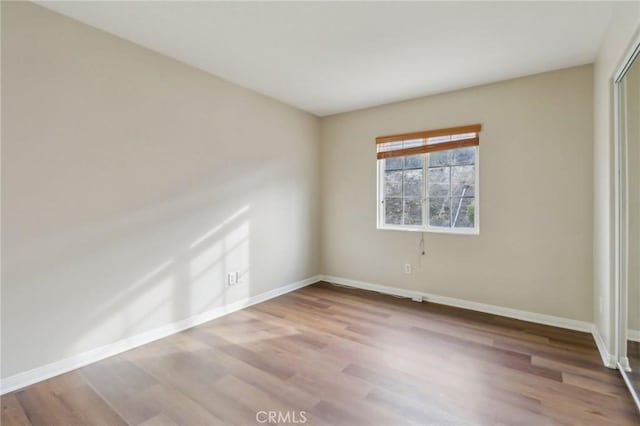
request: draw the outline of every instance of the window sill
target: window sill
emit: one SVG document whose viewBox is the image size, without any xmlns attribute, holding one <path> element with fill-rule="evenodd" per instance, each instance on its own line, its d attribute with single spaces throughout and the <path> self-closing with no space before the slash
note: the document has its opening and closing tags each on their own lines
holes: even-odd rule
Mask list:
<svg viewBox="0 0 640 426">
<path fill-rule="evenodd" d="M 435 233 L 441 234 L 462 235 L 479 235 L 479 228 L 468 229 L 460 228 L 456 229 L 446 228 L 436 228 L 414 227 L 383 226 L 377 225 L 377 230 L 394 231 L 414 232 Z"/>
</svg>

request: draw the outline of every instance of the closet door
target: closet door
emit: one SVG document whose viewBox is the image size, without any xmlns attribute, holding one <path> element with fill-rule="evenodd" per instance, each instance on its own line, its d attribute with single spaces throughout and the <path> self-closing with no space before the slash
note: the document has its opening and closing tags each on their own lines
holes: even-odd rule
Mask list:
<svg viewBox="0 0 640 426">
<path fill-rule="evenodd" d="M 619 268 L 620 279 L 619 288 L 619 336 L 620 340 L 619 367 L 640 408 L 640 231 L 640 60 L 636 55 L 617 83 L 618 97 L 618 136 L 620 169 L 619 186 L 619 241 L 620 245 Z"/>
</svg>

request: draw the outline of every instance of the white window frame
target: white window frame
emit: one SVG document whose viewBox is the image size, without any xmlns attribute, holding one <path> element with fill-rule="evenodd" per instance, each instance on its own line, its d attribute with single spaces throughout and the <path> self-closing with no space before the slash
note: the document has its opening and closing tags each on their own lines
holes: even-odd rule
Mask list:
<svg viewBox="0 0 640 426">
<path fill-rule="evenodd" d="M 423 219 L 423 225 L 394 225 L 385 223 L 384 187 L 385 159 L 377 160 L 377 229 L 384 230 L 406 231 L 413 232 L 427 232 L 447 234 L 468 235 L 479 235 L 480 229 L 480 190 L 479 167 L 480 159 L 479 146 L 474 146 L 475 151 L 474 168 L 474 208 L 475 228 L 459 228 L 430 226 L 428 214 L 429 210 L 429 204 L 428 189 L 429 185 L 428 178 L 428 154 L 418 154 L 424 156 L 423 167 L 424 184 L 423 193 L 423 208 L 422 213 Z M 453 214 L 453 210 L 449 213 Z"/>
</svg>

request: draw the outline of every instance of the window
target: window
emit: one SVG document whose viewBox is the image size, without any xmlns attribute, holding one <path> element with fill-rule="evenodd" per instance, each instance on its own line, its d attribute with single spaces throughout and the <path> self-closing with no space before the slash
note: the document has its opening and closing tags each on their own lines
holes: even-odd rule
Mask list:
<svg viewBox="0 0 640 426">
<path fill-rule="evenodd" d="M 456 233 L 478 233 L 479 227 L 478 195 L 478 158 L 480 125 L 467 126 L 383 137 L 377 138 L 378 178 L 378 229 L 409 230 Z"/>
</svg>

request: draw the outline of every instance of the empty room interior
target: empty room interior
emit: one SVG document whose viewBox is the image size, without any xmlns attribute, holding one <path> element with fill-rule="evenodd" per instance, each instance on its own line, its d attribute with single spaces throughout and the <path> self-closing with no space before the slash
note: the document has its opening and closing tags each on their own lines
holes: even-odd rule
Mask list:
<svg viewBox="0 0 640 426">
<path fill-rule="evenodd" d="M 640 2 L 361 2 L 1 1 L 1 330 L 0 375 L 1 425 L 384 425 L 640 425 Z"/>
</svg>

